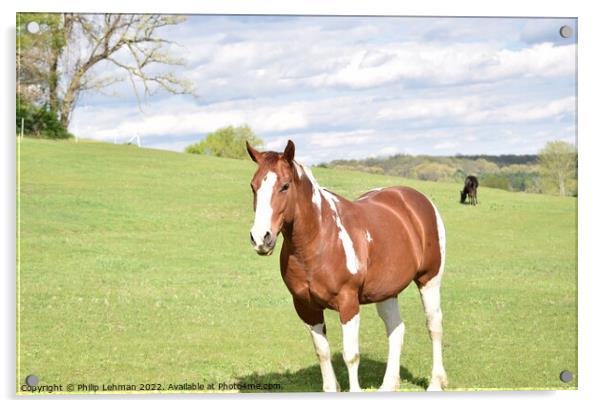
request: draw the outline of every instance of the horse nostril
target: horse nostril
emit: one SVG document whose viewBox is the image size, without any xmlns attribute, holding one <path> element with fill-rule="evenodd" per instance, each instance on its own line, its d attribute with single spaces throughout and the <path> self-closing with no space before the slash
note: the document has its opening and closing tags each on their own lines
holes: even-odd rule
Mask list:
<svg viewBox="0 0 602 408">
<path fill-rule="evenodd" d="M 253 237 L 253 235 L 251 231 L 250 234 L 250 239 L 252 244 L 255 245 L 256 245 L 256 243 Z"/>
<path fill-rule="evenodd" d="M 268 246 L 271 242 L 271 234 L 269 230 L 268 233 L 267 231 L 263 238 L 264 239 L 264 243 L 268 244 Z"/>
</svg>

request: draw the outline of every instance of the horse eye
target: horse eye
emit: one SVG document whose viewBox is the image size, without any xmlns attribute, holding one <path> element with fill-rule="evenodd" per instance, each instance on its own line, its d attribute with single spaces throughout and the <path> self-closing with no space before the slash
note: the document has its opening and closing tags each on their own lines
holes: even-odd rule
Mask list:
<svg viewBox="0 0 602 408">
<path fill-rule="evenodd" d="M 280 192 L 282 192 L 287 191 L 289 188 L 289 183 L 286 183 L 281 187 Z"/>
</svg>

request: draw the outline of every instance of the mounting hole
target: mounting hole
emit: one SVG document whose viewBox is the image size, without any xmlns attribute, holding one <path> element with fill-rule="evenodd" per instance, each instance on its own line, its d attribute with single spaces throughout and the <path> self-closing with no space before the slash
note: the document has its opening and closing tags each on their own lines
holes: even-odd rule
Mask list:
<svg viewBox="0 0 602 408">
<path fill-rule="evenodd" d="M 38 385 L 39 382 L 39 378 L 35 375 L 28 375 L 25 379 L 25 383 L 30 387 L 34 387 Z"/>
<path fill-rule="evenodd" d="M 559 31 L 560 36 L 564 38 L 568 38 L 572 36 L 573 30 L 570 26 L 566 25 L 565 25 L 561 27 Z"/>
<path fill-rule="evenodd" d="M 37 34 L 40 30 L 40 26 L 36 21 L 32 21 L 28 23 L 27 22 L 26 28 L 29 33 L 33 34 Z"/>
<path fill-rule="evenodd" d="M 573 375 L 570 371 L 566 370 L 561 371 L 561 372 L 559 377 L 562 382 L 567 383 L 573 380 Z"/>
</svg>

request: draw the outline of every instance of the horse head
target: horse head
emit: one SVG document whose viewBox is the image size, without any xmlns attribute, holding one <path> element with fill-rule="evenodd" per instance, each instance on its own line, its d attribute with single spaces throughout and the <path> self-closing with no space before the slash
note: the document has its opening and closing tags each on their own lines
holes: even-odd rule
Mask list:
<svg viewBox="0 0 602 408">
<path fill-rule="evenodd" d="M 294 178 L 295 174 L 294 163 L 295 146 L 293 142 L 289 140 L 283 153 L 269 152 L 259 152 L 246 142 L 247 150 L 252 160 L 257 163 L 258 167 L 250 183 L 253 194 L 253 205 L 255 213 L 254 222 L 250 232 L 250 241 L 256 251 L 259 255 L 271 255 L 276 245 L 277 237 L 285 223 L 292 222 L 294 215 L 296 187 Z"/>
</svg>

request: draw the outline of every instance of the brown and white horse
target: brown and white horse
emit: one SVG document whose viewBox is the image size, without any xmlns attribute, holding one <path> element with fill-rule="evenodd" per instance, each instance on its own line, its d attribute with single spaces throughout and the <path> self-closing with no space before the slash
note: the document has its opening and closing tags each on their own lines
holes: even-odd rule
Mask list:
<svg viewBox="0 0 602 408">
<path fill-rule="evenodd" d="M 259 255 L 270 255 L 274 250 L 278 234 L 282 233 L 284 241 L 280 255 L 281 275 L 292 296 L 296 312 L 309 329 L 320 364 L 324 391 L 338 391 L 339 386 L 332 366 L 323 313 L 326 308 L 338 311 L 343 331 L 343 357 L 348 369 L 350 391 L 361 391 L 358 379 L 360 305 L 374 303 L 385 325 L 389 343 L 388 361 L 381 391 L 392 391 L 400 386 L 400 357 L 404 334 L 404 324 L 400 317 L 397 296 L 413 281 L 418 285 L 432 342 L 433 356 L 432 376 L 428 390 L 440 390 L 448 384 L 442 360 L 442 312 L 440 306 L 440 287 L 445 257 L 445 231 L 441 217 L 430 200 L 417 191 L 407 187 L 393 187 L 369 191 L 355 201 L 351 201 L 320 187 L 309 169 L 294 161 L 295 145 L 289 140 L 284 153 L 259 152 L 247 143 L 248 154 L 259 165 L 251 182 L 254 198 L 255 219 L 250 234 L 251 243 Z"/>
</svg>

